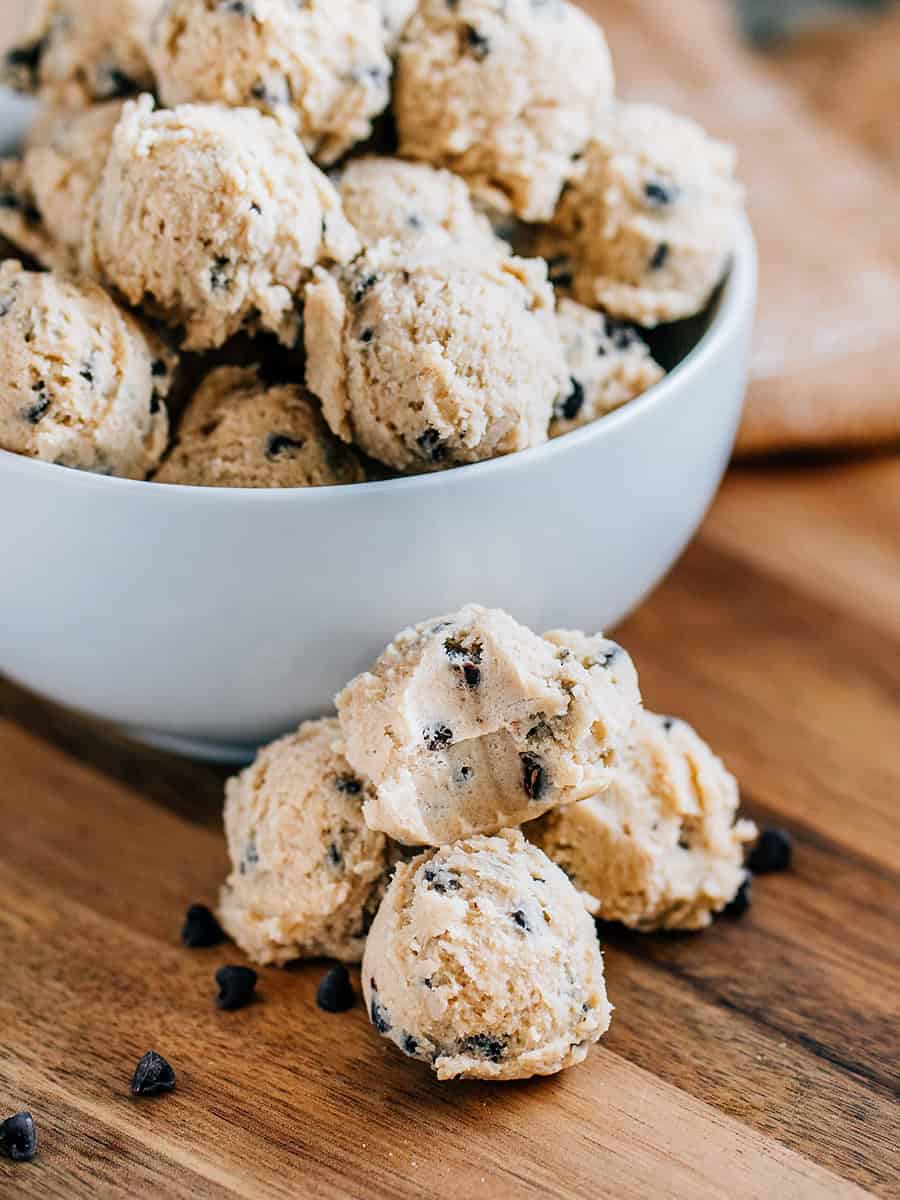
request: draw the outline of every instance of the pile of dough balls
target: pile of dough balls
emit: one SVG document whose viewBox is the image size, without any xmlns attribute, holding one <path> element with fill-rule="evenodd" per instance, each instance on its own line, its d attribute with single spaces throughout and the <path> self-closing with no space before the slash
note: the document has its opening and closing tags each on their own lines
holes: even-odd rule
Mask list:
<svg viewBox="0 0 900 1200">
<path fill-rule="evenodd" d="M 0 79 L 41 99 L 43 106 L 19 157 L 0 161 L 0 234 L 27 270 L 46 272 L 42 312 L 77 291 L 74 321 L 87 302 L 95 338 L 124 354 L 121 329 L 140 329 L 164 344 L 165 383 L 106 390 L 101 431 L 87 411 L 71 331 L 56 331 L 66 354 L 47 404 L 39 410 L 20 401 L 41 372 L 24 325 L 0 309 L 0 358 L 8 369 L 0 396 L 0 448 L 62 465 L 169 484 L 258 488 L 328 486 L 448 469 L 532 448 L 596 422 L 655 386 L 664 373 L 644 332 L 703 312 L 728 269 L 743 202 L 732 150 L 660 106 L 618 101 L 611 55 L 601 27 L 565 0 L 121 0 L 41 0 L 22 39 L 0 63 Z M 235 382 L 223 367 L 256 372 Z"/>
<path fill-rule="evenodd" d="M 757 833 L 751 822 L 738 819 L 738 786 L 722 763 L 687 724 L 644 711 L 633 660 L 620 645 L 601 636 L 559 629 L 539 636 L 503 611 L 473 605 L 400 632 L 369 670 L 354 678 L 336 698 L 337 715 L 313 721 L 261 750 L 255 762 L 226 786 L 225 825 L 232 870 L 221 892 L 219 912 L 224 928 L 252 960 L 265 964 L 325 955 L 361 964 L 363 992 L 372 1026 L 405 1054 L 430 1066 L 439 1079 L 515 1079 L 551 1074 L 580 1062 L 609 1027 L 611 1015 L 594 915 L 642 930 L 703 928 L 736 897 L 745 882 L 744 847 Z"/>
</svg>

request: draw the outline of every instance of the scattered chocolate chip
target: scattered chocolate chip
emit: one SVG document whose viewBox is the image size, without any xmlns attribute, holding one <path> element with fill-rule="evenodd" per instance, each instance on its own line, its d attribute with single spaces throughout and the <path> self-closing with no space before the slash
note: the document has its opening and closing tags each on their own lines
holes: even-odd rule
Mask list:
<svg viewBox="0 0 900 1200">
<path fill-rule="evenodd" d="M 475 689 L 480 685 L 481 679 L 481 669 L 467 662 L 462 669 L 464 678 L 467 686 L 471 689 Z"/>
<path fill-rule="evenodd" d="M 221 0 L 216 10 L 240 16 L 247 16 L 251 12 L 246 0 Z"/>
<path fill-rule="evenodd" d="M 378 282 L 379 278 L 377 274 L 370 274 L 357 281 L 352 291 L 352 300 L 354 304 L 358 304 L 364 299 L 367 294 Z"/>
<path fill-rule="evenodd" d="M 423 739 L 427 748 L 432 751 L 436 751 L 444 749 L 452 743 L 453 739 L 453 733 L 451 729 L 445 725 L 441 724 L 437 724 L 426 728 L 423 732 Z"/>
<path fill-rule="evenodd" d="M 216 999 L 217 1006 L 226 1011 L 235 1011 L 248 1005 L 253 999 L 258 976 L 257 972 L 251 968 L 239 965 L 227 965 L 220 968 L 215 975 L 216 982 L 219 987 L 219 993 Z"/>
<path fill-rule="evenodd" d="M 670 251 L 670 247 L 668 243 L 663 242 L 658 245 L 649 263 L 649 269 L 654 271 L 662 269 L 666 264 L 668 260 Z"/>
<path fill-rule="evenodd" d="M 591 662 L 591 666 L 608 669 L 612 664 L 623 652 L 622 647 L 617 644 L 613 643 L 610 647 L 600 654 L 593 657 Z"/>
<path fill-rule="evenodd" d="M 342 866 L 343 862 L 343 856 L 339 847 L 335 844 L 331 843 L 328 848 L 326 856 L 328 864 L 333 868 L 338 868 Z"/>
<path fill-rule="evenodd" d="M 13 48 L 6 53 L 5 60 L 8 68 L 18 77 L 22 78 L 28 87 L 35 87 L 38 82 L 41 60 L 47 46 L 47 38 L 42 38 L 26 45 Z"/>
<path fill-rule="evenodd" d="M 530 932 L 531 928 L 528 922 L 526 915 L 522 909 L 512 912 L 512 918 L 516 925 L 528 932 Z"/>
<path fill-rule="evenodd" d="M 165 377 L 168 373 L 168 368 L 166 362 L 162 359 L 155 359 L 151 364 L 151 376 L 154 378 L 158 378 Z"/>
<path fill-rule="evenodd" d="M 460 1048 L 462 1053 L 466 1053 L 478 1057 L 485 1058 L 496 1063 L 502 1061 L 506 1048 L 506 1043 L 504 1039 L 485 1034 L 476 1034 L 463 1039 Z"/>
<path fill-rule="evenodd" d="M 283 455 L 292 455 L 297 451 L 301 450 L 305 444 L 303 439 L 297 439 L 285 434 L 273 433 L 268 436 L 265 453 L 268 460 L 274 460 Z"/>
<path fill-rule="evenodd" d="M 744 915 L 751 908 L 752 898 L 752 884 L 751 877 L 747 875 L 735 896 L 722 911 L 725 916 L 732 918 L 738 918 Z"/>
<path fill-rule="evenodd" d="M 461 639 L 454 637 L 447 637 L 444 642 L 444 651 L 451 660 L 464 658 L 473 663 L 481 663 L 483 656 L 483 644 L 477 640 L 473 641 L 471 646 L 466 646 Z"/>
<path fill-rule="evenodd" d="M 13 1161 L 25 1162 L 33 1160 L 37 1151 L 37 1137 L 35 1124 L 32 1114 L 26 1110 L 6 1118 L 0 1124 L 0 1149 Z"/>
<path fill-rule="evenodd" d="M 213 262 L 209 271 L 210 283 L 212 290 L 220 290 L 225 289 L 231 286 L 232 281 L 228 273 L 228 269 L 231 265 L 230 261 L 227 257 L 219 256 Z"/>
<path fill-rule="evenodd" d="M 674 183 L 657 179 L 649 181 L 645 184 L 644 191 L 646 198 L 652 207 L 667 207 L 675 203 L 680 193 L 680 188 Z"/>
<path fill-rule="evenodd" d="M 425 228 L 425 223 L 422 217 L 416 213 L 410 213 L 407 215 L 406 222 L 409 227 L 415 230 L 420 231 Z"/>
<path fill-rule="evenodd" d="M 94 383 L 94 378 L 93 371 L 86 365 L 79 373 L 81 377 L 89 383 Z"/>
<path fill-rule="evenodd" d="M 251 202 L 250 207 L 251 212 L 257 215 L 262 215 L 262 209 L 260 205 L 255 202 Z"/>
<path fill-rule="evenodd" d="M 374 337 L 374 331 L 370 328 L 365 328 L 360 334 L 359 339 L 363 344 L 370 344 Z"/>
<path fill-rule="evenodd" d="M 438 894 L 444 894 L 449 891 L 456 891 L 461 889 L 461 883 L 456 873 L 441 864 L 436 868 L 430 865 L 425 868 L 423 877 L 425 882 Z"/>
<path fill-rule="evenodd" d="M 544 769 L 541 760 L 533 754 L 525 753 L 520 756 L 522 767 L 522 786 L 530 800 L 538 800 L 543 792 L 545 785 Z"/>
<path fill-rule="evenodd" d="M 327 1012 L 336 1013 L 347 1011 L 353 1007 L 356 1001 L 356 997 L 346 965 L 339 964 L 327 972 L 323 977 L 317 989 L 316 1002 L 319 1008 Z"/>
<path fill-rule="evenodd" d="M 474 772 L 472 768 L 468 765 L 462 765 L 456 773 L 456 781 L 461 784 L 467 784 L 473 778 Z"/>
<path fill-rule="evenodd" d="M 418 1044 L 417 1039 L 410 1034 L 407 1033 L 403 1035 L 402 1048 L 405 1053 L 412 1056 L 416 1054 L 418 1050 Z"/>
<path fill-rule="evenodd" d="M 50 406 L 50 401 L 48 396 L 43 392 L 36 401 L 24 411 L 24 419 L 29 423 L 33 425 L 37 425 L 48 410 Z"/>
<path fill-rule="evenodd" d="M 259 861 L 259 855 L 254 836 L 252 834 L 244 848 L 240 863 L 239 869 L 241 874 L 245 874 L 248 868 L 257 865 Z"/>
<path fill-rule="evenodd" d="M 793 840 L 787 832 L 773 828 L 763 831 L 756 845 L 749 856 L 747 865 L 754 874 L 765 874 L 787 870 L 791 864 L 793 848 Z"/>
<path fill-rule="evenodd" d="M 348 795 L 357 795 L 361 793 L 362 789 L 362 784 L 360 780 L 351 775 L 339 776 L 335 784 L 338 791 Z"/>
<path fill-rule="evenodd" d="M 628 349 L 636 343 L 638 336 L 633 327 L 624 322 L 609 316 L 604 316 L 606 336 L 612 341 L 615 348 L 623 351 Z"/>
<path fill-rule="evenodd" d="M 417 439 L 417 444 L 428 459 L 433 462 L 439 462 L 446 459 L 448 451 L 446 445 L 442 443 L 440 433 L 435 428 L 427 428 Z"/>
<path fill-rule="evenodd" d="M 181 941 L 187 948 L 206 948 L 216 946 L 225 940 L 224 931 L 212 911 L 205 905 L 197 903 L 190 906 L 187 911 L 181 933 Z"/>
<path fill-rule="evenodd" d="M 154 389 L 151 395 L 149 410 L 151 415 L 157 414 L 161 408 L 161 400 L 158 392 Z"/>
<path fill-rule="evenodd" d="M 155 1051 L 150 1050 L 140 1059 L 134 1072 L 131 1084 L 131 1092 L 137 1096 L 155 1095 L 174 1090 L 176 1083 L 175 1072 L 165 1058 Z"/>
<path fill-rule="evenodd" d="M 472 52 L 472 56 L 478 61 L 484 61 L 488 56 L 490 52 L 490 40 L 473 26 L 465 25 L 465 35 L 468 46 Z"/>
<path fill-rule="evenodd" d="M 572 376 L 570 380 L 570 389 L 566 396 L 557 405 L 556 417 L 567 420 L 572 420 L 576 418 L 584 405 L 585 396 L 584 389 L 579 380 Z"/>
<path fill-rule="evenodd" d="M 388 1013 L 386 1009 L 374 995 L 371 1001 L 370 1015 L 371 1021 L 375 1028 L 380 1034 L 384 1034 L 390 1031 L 391 1025 Z"/>
<path fill-rule="evenodd" d="M 671 731 L 676 723 L 676 719 L 670 716 L 662 716 L 660 718 L 663 729 L 667 733 Z"/>
</svg>

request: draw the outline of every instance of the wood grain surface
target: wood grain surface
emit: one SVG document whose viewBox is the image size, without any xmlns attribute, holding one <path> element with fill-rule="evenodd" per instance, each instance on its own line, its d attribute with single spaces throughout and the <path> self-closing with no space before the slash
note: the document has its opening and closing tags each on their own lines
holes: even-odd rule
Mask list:
<svg viewBox="0 0 900 1200">
<path fill-rule="evenodd" d="M 900 936 L 898 798 L 900 782 L 900 459 L 819 468 L 742 469 L 732 474 L 698 541 L 662 588 L 619 632 L 637 659 L 648 703 L 696 722 L 741 778 L 746 808 L 760 823 L 787 826 L 797 839 L 794 870 L 756 880 L 754 907 L 743 921 L 722 920 L 699 937 L 647 937 L 605 929 L 609 989 L 616 1008 L 611 1032 L 583 1065 L 557 1078 L 517 1085 L 439 1084 L 371 1032 L 361 1007 L 344 1016 L 323 1015 L 313 1003 L 322 964 L 263 972 L 258 1003 L 242 1013 L 222 1014 L 213 1005 L 215 968 L 242 958 L 229 948 L 188 952 L 177 941 L 185 905 L 213 898 L 225 866 L 219 823 L 223 771 L 146 750 L 6 685 L 0 686 L 0 1029 L 0 1112 L 31 1107 L 41 1128 L 41 1156 L 29 1167 L 0 1161 L 0 1196 L 421 1197 L 440 1195 L 635 1198 L 896 1196 L 900 1190 L 900 1079 L 897 1067 Z M 132 1101 L 127 1088 L 134 1061 L 151 1046 L 168 1056 L 180 1075 L 177 1093 L 151 1101 Z"/>
</svg>

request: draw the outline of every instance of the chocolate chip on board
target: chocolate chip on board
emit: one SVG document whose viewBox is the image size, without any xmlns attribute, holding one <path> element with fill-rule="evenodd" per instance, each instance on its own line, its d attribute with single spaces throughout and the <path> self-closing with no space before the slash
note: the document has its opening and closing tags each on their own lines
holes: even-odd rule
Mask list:
<svg viewBox="0 0 900 1200">
<path fill-rule="evenodd" d="M 791 865 L 793 849 L 793 840 L 788 832 L 774 828 L 770 828 L 764 830 L 747 860 L 747 866 L 755 874 L 765 874 L 787 870 Z"/>
<path fill-rule="evenodd" d="M 176 1076 L 174 1070 L 164 1057 L 150 1049 L 139 1061 L 132 1077 L 131 1090 L 135 1096 L 149 1096 L 171 1091 L 176 1087 Z"/>
<path fill-rule="evenodd" d="M 732 918 L 740 918 L 750 909 L 752 901 L 752 879 L 748 875 L 744 880 L 735 896 L 722 911 L 725 916 Z"/>
<path fill-rule="evenodd" d="M 327 972 L 323 977 L 317 989 L 316 1000 L 318 1007 L 324 1011 L 332 1013 L 339 1013 L 347 1011 L 356 1004 L 356 995 L 352 985 L 347 967 L 343 964 L 339 964 Z"/>
<path fill-rule="evenodd" d="M 182 943 L 189 948 L 206 948 L 216 946 L 225 940 L 225 934 L 212 911 L 206 906 L 202 904 L 193 904 L 187 910 L 181 932 Z"/>
<path fill-rule="evenodd" d="M 15 1162 L 27 1162 L 33 1160 L 37 1151 L 37 1135 L 33 1116 L 29 1111 L 23 1111 L 0 1121 L 0 1150 Z"/>
<path fill-rule="evenodd" d="M 256 971 L 249 967 L 238 965 L 225 965 L 216 972 L 215 979 L 220 991 L 215 1001 L 218 1007 L 226 1011 L 235 1011 L 249 1005 L 254 998 L 258 975 Z"/>
</svg>

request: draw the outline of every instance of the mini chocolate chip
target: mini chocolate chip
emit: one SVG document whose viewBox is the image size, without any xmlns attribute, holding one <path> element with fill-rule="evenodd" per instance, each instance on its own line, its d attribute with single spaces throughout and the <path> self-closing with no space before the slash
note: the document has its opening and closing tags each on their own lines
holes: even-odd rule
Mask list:
<svg viewBox="0 0 900 1200">
<path fill-rule="evenodd" d="M 465 681 L 467 685 L 470 689 L 475 689 L 480 685 L 481 679 L 481 669 L 467 662 L 462 668 Z"/>
<path fill-rule="evenodd" d="M 369 274 L 358 281 L 355 285 L 352 292 L 352 300 L 354 304 L 359 304 L 367 294 L 378 282 L 379 278 L 377 274 Z"/>
<path fill-rule="evenodd" d="M 14 193 L 10 191 L 0 192 L 0 209 L 10 210 L 14 211 L 19 209 L 20 205 L 19 197 Z"/>
<path fill-rule="evenodd" d="M 154 378 L 158 378 L 165 377 L 168 373 L 168 368 L 164 359 L 154 359 L 151 365 L 151 376 Z"/>
<path fill-rule="evenodd" d="M 268 460 L 274 460 L 283 455 L 288 455 L 292 457 L 295 452 L 301 450 L 305 443 L 303 439 L 297 439 L 285 434 L 273 433 L 268 436 L 265 453 Z"/>
<path fill-rule="evenodd" d="M 436 751 L 444 749 L 452 743 L 453 739 L 453 733 L 451 729 L 445 725 L 441 724 L 427 727 L 423 731 L 423 739 L 427 748 L 432 751 Z"/>
<path fill-rule="evenodd" d="M 32 1114 L 26 1110 L 6 1118 L 0 1124 L 0 1147 L 12 1161 L 28 1162 L 34 1159 L 37 1151 L 37 1134 Z"/>
<path fill-rule="evenodd" d="M 255 202 L 251 202 L 250 208 L 253 213 L 257 215 L 262 215 L 262 209 L 260 205 Z"/>
<path fill-rule="evenodd" d="M 380 1034 L 385 1034 L 391 1030 L 391 1024 L 387 1010 L 380 1002 L 377 998 L 373 996 L 371 1001 L 370 1016 L 372 1024 Z"/>
<path fill-rule="evenodd" d="M 158 392 L 154 389 L 151 395 L 149 410 L 151 415 L 157 414 L 161 408 L 161 400 Z"/>
<path fill-rule="evenodd" d="M 570 379 L 570 391 L 557 407 L 557 416 L 566 420 L 572 420 L 576 418 L 583 406 L 585 398 L 584 388 L 578 379 L 573 376 Z"/>
<path fill-rule="evenodd" d="M 362 783 L 356 777 L 349 775 L 339 777 L 336 781 L 335 786 L 339 792 L 349 795 L 358 795 L 362 790 Z"/>
<path fill-rule="evenodd" d="M 490 40 L 471 25 L 466 25 L 465 30 L 465 34 L 468 45 L 472 52 L 472 56 L 478 61 L 484 61 L 488 56 L 490 52 Z"/>
<path fill-rule="evenodd" d="M 522 909 L 512 912 L 512 918 L 516 925 L 526 931 L 530 932 L 531 928 L 528 922 L 526 915 Z"/>
<path fill-rule="evenodd" d="M 359 339 L 363 344 L 370 344 L 374 337 L 374 331 L 370 328 L 365 328 L 360 334 Z"/>
<path fill-rule="evenodd" d="M 463 1052 L 498 1063 L 503 1059 L 506 1048 L 506 1043 L 504 1039 L 485 1034 L 477 1034 L 464 1038 L 460 1047 Z"/>
<path fill-rule="evenodd" d="M 793 840 L 788 832 L 774 828 L 764 829 L 746 864 L 754 874 L 765 874 L 787 870 L 791 864 L 793 848 Z"/>
<path fill-rule="evenodd" d="M 461 784 L 467 784 L 473 777 L 474 773 L 473 768 L 468 765 L 462 765 L 456 773 L 456 781 Z"/>
<path fill-rule="evenodd" d="M 666 264 L 668 260 L 670 251 L 669 243 L 663 242 L 658 245 L 651 258 L 649 264 L 649 269 L 653 271 L 662 269 Z"/>
<path fill-rule="evenodd" d="M 522 786 L 530 800 L 538 800 L 543 792 L 546 783 L 542 761 L 536 756 L 529 753 L 520 755 L 522 766 Z"/>
<path fill-rule="evenodd" d="M 181 933 L 181 941 L 187 948 L 206 948 L 218 945 L 225 939 L 225 934 L 213 912 L 205 905 L 197 903 L 190 906 L 187 911 Z"/>
<path fill-rule="evenodd" d="M 8 51 L 5 57 L 6 65 L 16 73 L 20 72 L 28 77 L 29 85 L 33 87 L 37 84 L 41 61 L 43 55 L 47 47 L 48 39 L 42 38 L 26 45 L 16 47 Z"/>
<path fill-rule="evenodd" d="M 439 462 L 446 459 L 448 451 L 446 445 L 442 443 L 440 434 L 436 429 L 428 427 L 416 440 L 424 455 L 433 462 Z"/>
<path fill-rule="evenodd" d="M 174 1090 L 176 1084 L 175 1072 L 165 1058 L 155 1051 L 149 1050 L 139 1061 L 132 1077 L 131 1088 L 132 1093 L 137 1096 L 154 1095 Z"/>
<path fill-rule="evenodd" d="M 444 866 L 435 867 L 429 866 L 425 868 L 423 877 L 426 883 L 430 885 L 433 890 L 439 894 L 444 894 L 448 891 L 456 891 L 461 889 L 461 883 L 456 873 Z"/>
<path fill-rule="evenodd" d="M 213 290 L 220 290 L 230 287 L 232 283 L 227 271 L 231 264 L 229 258 L 222 256 L 218 256 L 213 262 L 209 270 L 210 284 Z"/>
<path fill-rule="evenodd" d="M 451 660 L 464 658 L 473 663 L 481 663 L 483 656 L 483 644 L 479 641 L 473 641 L 472 645 L 467 647 L 460 638 L 449 637 L 444 640 L 444 651 Z"/>
<path fill-rule="evenodd" d="M 245 846 L 239 868 L 241 874 L 245 874 L 248 867 L 257 865 L 259 861 L 259 855 L 254 836 L 252 834 Z"/>
<path fill-rule="evenodd" d="M 662 716 L 660 719 L 665 732 L 670 732 L 676 724 L 676 719 L 669 716 Z"/>
<path fill-rule="evenodd" d="M 227 1011 L 234 1011 L 249 1005 L 253 999 L 258 976 L 257 972 L 251 968 L 239 965 L 225 965 L 216 972 L 215 979 L 220 991 L 215 1001 L 218 1007 Z"/>
<path fill-rule="evenodd" d="M 412 1056 L 416 1054 L 418 1050 L 418 1044 L 417 1039 L 410 1034 L 407 1033 L 403 1035 L 402 1049 L 405 1053 Z"/>
<path fill-rule="evenodd" d="M 680 188 L 674 183 L 657 179 L 646 183 L 644 189 L 645 196 L 650 204 L 654 207 L 666 207 L 675 203 L 680 193 Z"/>
<path fill-rule="evenodd" d="M 751 877 L 747 875 L 735 896 L 722 911 L 725 916 L 733 918 L 740 918 L 751 908 L 752 898 L 752 888 Z"/>
<path fill-rule="evenodd" d="M 614 347 L 619 350 L 628 350 L 637 340 L 637 334 L 633 327 L 613 317 L 604 316 L 606 334 L 613 343 Z"/>
<path fill-rule="evenodd" d="M 243 0 L 220 0 L 216 10 L 240 16 L 248 16 L 250 11 L 248 4 Z"/>
<path fill-rule="evenodd" d="M 81 378 L 85 379 L 88 383 L 94 383 L 94 377 L 93 372 L 89 367 L 85 366 L 79 373 Z"/>
<path fill-rule="evenodd" d="M 24 419 L 29 423 L 33 425 L 37 425 L 48 410 L 50 406 L 50 402 L 49 397 L 45 394 L 41 394 L 38 400 L 24 411 Z"/>
<path fill-rule="evenodd" d="M 327 972 L 322 978 L 317 989 L 316 1002 L 319 1008 L 327 1012 L 336 1013 L 347 1011 L 353 1007 L 356 1001 L 356 997 L 346 965 L 339 964 Z"/>
<path fill-rule="evenodd" d="M 599 667 L 607 670 L 612 664 L 623 652 L 622 647 L 617 644 L 613 643 L 610 648 L 598 655 L 594 656 L 591 662 L 591 666 Z"/>
<path fill-rule="evenodd" d="M 408 213 L 406 220 L 410 228 L 419 231 L 425 228 L 425 222 L 419 214 L 415 213 Z"/>
<path fill-rule="evenodd" d="M 326 857 L 329 865 L 333 868 L 337 868 L 343 865 L 343 856 L 339 847 L 335 844 L 331 843 L 328 848 Z"/>
</svg>

